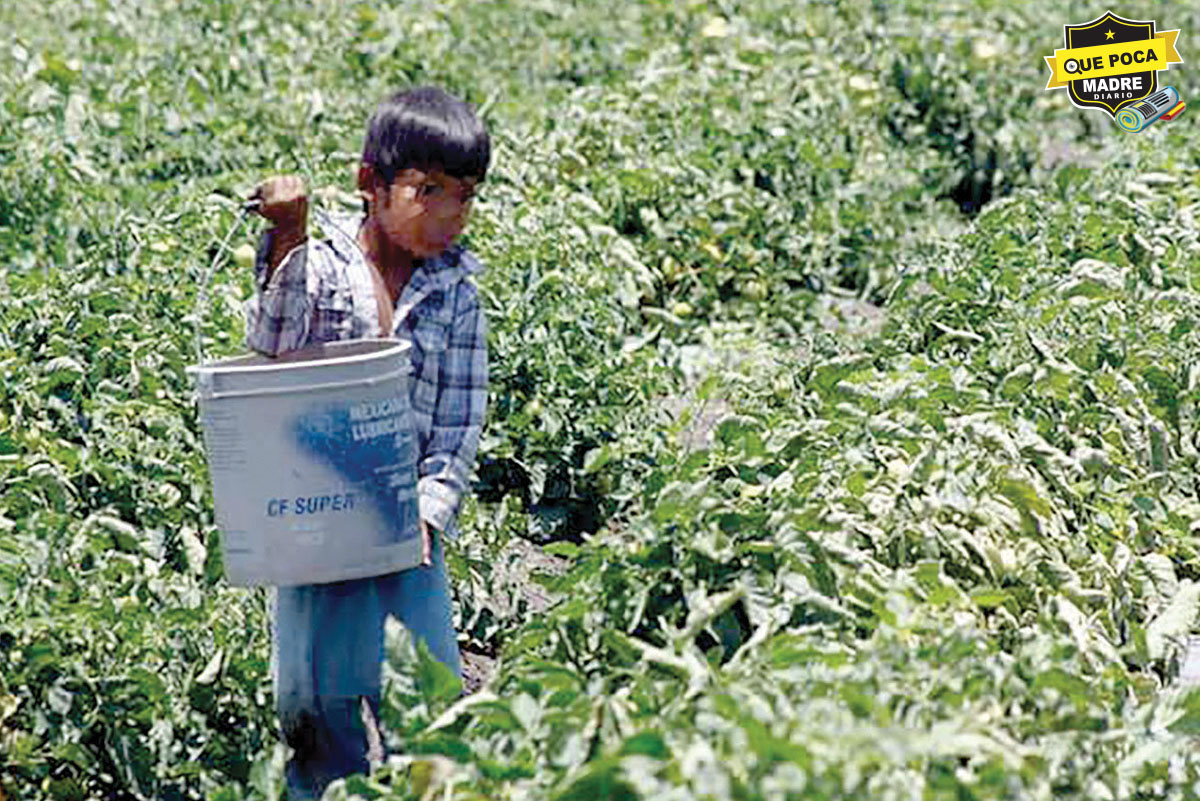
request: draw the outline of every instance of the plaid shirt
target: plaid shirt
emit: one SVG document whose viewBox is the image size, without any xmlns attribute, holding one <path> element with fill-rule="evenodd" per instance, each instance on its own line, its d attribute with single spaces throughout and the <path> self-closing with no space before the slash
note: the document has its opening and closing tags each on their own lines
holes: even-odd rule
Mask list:
<svg viewBox="0 0 1200 801">
<path fill-rule="evenodd" d="M 439 256 L 418 262 L 394 309 L 393 336 L 411 343 L 412 377 L 410 388 L 419 453 L 417 473 L 420 517 L 451 539 L 458 537 L 453 522 L 467 488 L 482 429 L 487 397 L 486 319 L 479 303 L 476 285 L 467 277 L 482 270 L 482 264 L 464 248 L 452 247 Z M 272 356 L 314 343 L 379 336 L 379 316 L 371 269 L 357 243 L 358 220 L 353 216 L 317 214 L 326 238 L 314 239 L 290 252 L 267 281 L 269 232 L 262 237 L 256 262 L 256 295 L 245 303 L 247 347 Z"/>
</svg>

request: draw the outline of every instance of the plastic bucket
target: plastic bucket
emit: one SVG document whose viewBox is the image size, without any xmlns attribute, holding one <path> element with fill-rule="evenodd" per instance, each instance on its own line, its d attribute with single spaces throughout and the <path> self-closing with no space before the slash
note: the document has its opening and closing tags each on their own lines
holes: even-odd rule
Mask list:
<svg viewBox="0 0 1200 801">
<path fill-rule="evenodd" d="M 225 575 L 235 585 L 290 585 L 324 583 L 400 571 L 421 563 L 416 487 L 416 446 L 409 400 L 409 344 L 388 338 L 319 344 L 272 358 L 254 354 L 187 368 L 196 385 L 217 521 L 221 530 Z"/>
</svg>

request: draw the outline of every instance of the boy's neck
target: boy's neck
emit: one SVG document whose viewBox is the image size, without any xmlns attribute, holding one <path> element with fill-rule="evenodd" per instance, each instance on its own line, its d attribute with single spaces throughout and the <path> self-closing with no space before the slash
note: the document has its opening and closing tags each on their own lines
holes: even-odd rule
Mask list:
<svg viewBox="0 0 1200 801">
<path fill-rule="evenodd" d="M 359 244 L 368 260 L 380 273 L 391 297 L 393 304 L 397 301 L 414 270 L 414 258 L 412 253 L 391 243 L 382 231 L 374 215 L 368 217 L 360 229 L 359 236 Z"/>
</svg>

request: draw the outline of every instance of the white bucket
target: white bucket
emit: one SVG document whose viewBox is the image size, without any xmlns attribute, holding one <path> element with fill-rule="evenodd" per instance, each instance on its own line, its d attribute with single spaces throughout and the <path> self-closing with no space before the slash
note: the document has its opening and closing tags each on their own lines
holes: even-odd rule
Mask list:
<svg viewBox="0 0 1200 801">
<path fill-rule="evenodd" d="M 234 585 L 290 585 L 324 583 L 400 571 L 419 564 L 422 557 L 416 491 L 416 445 L 409 402 L 409 344 L 388 338 L 319 344 L 274 358 L 252 355 L 186 368 L 195 378 L 218 525 L 221 529 L 225 575 Z"/>
</svg>

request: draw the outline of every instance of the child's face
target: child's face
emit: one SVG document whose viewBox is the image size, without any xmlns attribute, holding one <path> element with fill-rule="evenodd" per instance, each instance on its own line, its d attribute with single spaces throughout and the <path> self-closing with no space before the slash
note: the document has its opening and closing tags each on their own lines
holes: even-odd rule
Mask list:
<svg viewBox="0 0 1200 801">
<path fill-rule="evenodd" d="M 478 182 L 472 178 L 458 179 L 437 170 L 426 171 L 408 169 L 398 173 L 389 188 L 379 181 L 374 184 L 374 210 L 381 228 L 392 244 L 409 252 L 416 258 L 429 258 L 442 253 L 464 229 Z"/>
</svg>

